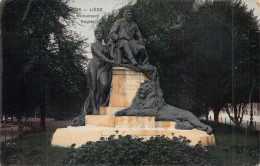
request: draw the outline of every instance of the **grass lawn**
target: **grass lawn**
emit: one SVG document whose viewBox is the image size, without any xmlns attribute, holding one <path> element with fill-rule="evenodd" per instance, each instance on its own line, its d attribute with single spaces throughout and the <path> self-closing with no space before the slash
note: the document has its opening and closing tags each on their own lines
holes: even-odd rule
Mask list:
<svg viewBox="0 0 260 166">
<path fill-rule="evenodd" d="M 204 122 L 207 123 L 215 129 L 214 133 L 216 142 L 216 146 L 211 147 L 208 149 L 212 155 L 216 155 L 216 156 L 220 161 L 220 165 L 231 166 L 237 166 L 244 165 L 242 166 L 250 165 L 255 166 L 259 161 L 260 163 L 260 142 L 259 131 L 248 131 L 245 129 L 239 129 L 235 127 L 223 124 L 218 124 L 211 122 Z"/>
<path fill-rule="evenodd" d="M 6 142 L 3 142 L 1 148 L 1 159 L 2 165 L 6 164 L 11 165 L 9 164 L 16 165 L 16 164 L 23 165 L 40 165 L 57 166 L 62 165 L 62 161 L 65 156 L 67 153 L 67 148 L 65 148 L 51 147 L 51 142 L 52 134 L 54 133 L 46 132 L 44 133 L 32 133 L 26 134 L 21 138 L 14 139 Z"/>
<path fill-rule="evenodd" d="M 216 146 L 209 147 L 207 148 L 210 154 L 215 155 L 218 160 L 219 165 L 233 166 L 244 165 L 250 165 L 254 166 L 260 161 L 259 157 L 260 141 L 259 132 L 249 132 L 245 130 L 238 129 L 234 127 L 222 124 L 217 124 L 206 122 L 214 128 L 215 132 L 214 134 L 216 139 Z M 57 166 L 62 165 L 63 158 L 67 156 L 68 149 L 66 148 L 51 147 L 51 141 L 52 133 L 48 132 L 44 133 L 29 133 L 20 138 L 15 139 L 2 143 L 1 150 L 1 159 L 2 165 L 7 164 L 32 165 L 40 165 Z"/>
</svg>

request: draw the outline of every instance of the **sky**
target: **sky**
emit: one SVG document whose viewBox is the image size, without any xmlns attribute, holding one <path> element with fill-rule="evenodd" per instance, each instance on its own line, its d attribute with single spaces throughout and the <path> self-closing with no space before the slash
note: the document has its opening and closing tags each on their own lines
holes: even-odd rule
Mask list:
<svg viewBox="0 0 260 166">
<path fill-rule="evenodd" d="M 77 26 L 70 27 L 68 28 L 74 31 L 75 31 L 85 38 L 88 38 L 86 42 L 90 44 L 94 42 L 95 42 L 94 31 L 98 23 L 103 16 L 105 16 L 109 15 L 114 12 L 115 16 L 121 7 L 128 5 L 132 5 L 136 3 L 136 0 L 74 0 L 70 2 L 70 6 L 71 6 L 78 9 L 78 14 L 76 16 L 78 24 Z M 256 15 L 260 20 L 260 0 L 242 0 L 247 6 L 248 4 L 248 10 L 254 9 L 254 15 Z M 226 1 L 224 0 L 195 0 L 195 5 L 199 6 L 199 7 L 208 2 L 217 1 Z M 86 56 L 90 58 L 92 57 L 92 55 L 90 51 L 90 47 L 87 47 L 86 50 L 88 52 Z"/>
<path fill-rule="evenodd" d="M 116 15 L 121 7 L 128 5 L 132 5 L 137 1 L 135 0 L 72 0 L 70 4 L 71 7 L 77 8 L 79 14 L 76 14 L 76 16 L 77 26 L 70 27 L 68 28 L 74 31 L 75 31 L 85 38 L 88 38 L 86 42 L 90 44 L 95 42 L 94 31 L 98 23 L 103 16 L 107 16 L 113 13 Z M 90 47 L 85 48 L 88 53 L 87 52 L 87 57 L 91 58 L 92 56 L 90 51 Z"/>
<path fill-rule="evenodd" d="M 259 20 L 260 18 L 260 0 L 241 0 L 247 5 L 249 9 L 254 9 L 254 15 L 258 17 Z"/>
</svg>

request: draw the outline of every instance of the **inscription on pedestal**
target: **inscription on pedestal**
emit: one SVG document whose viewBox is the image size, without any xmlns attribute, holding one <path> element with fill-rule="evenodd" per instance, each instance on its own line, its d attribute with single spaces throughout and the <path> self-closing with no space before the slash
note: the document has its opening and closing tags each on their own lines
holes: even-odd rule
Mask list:
<svg viewBox="0 0 260 166">
<path fill-rule="evenodd" d="M 135 96 L 137 91 L 140 86 L 140 84 L 144 82 L 144 80 L 147 80 L 147 78 L 143 73 L 130 70 L 126 68 L 120 67 L 114 67 L 113 70 L 112 87 L 110 95 L 110 101 L 109 106 L 114 107 L 129 107 L 132 101 Z"/>
</svg>

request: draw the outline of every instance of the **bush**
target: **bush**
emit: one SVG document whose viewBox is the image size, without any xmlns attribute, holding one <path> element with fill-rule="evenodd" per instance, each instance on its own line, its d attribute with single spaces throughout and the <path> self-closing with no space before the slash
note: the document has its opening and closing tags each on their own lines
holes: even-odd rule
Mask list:
<svg viewBox="0 0 260 166">
<path fill-rule="evenodd" d="M 84 145 L 76 149 L 73 144 L 68 152 L 68 157 L 65 158 L 63 162 L 64 165 L 159 165 L 157 164 L 164 165 L 216 165 L 218 162 L 215 156 L 209 154 L 206 148 L 198 144 L 193 147 L 187 143 L 191 142 L 184 137 L 173 137 L 173 139 L 168 138 L 161 136 L 151 137 L 149 141 L 145 141 L 141 138 L 133 138 L 129 136 L 120 136 L 115 140 L 115 136 L 111 136 L 107 139 L 104 138 L 97 142 L 88 142 Z"/>
</svg>

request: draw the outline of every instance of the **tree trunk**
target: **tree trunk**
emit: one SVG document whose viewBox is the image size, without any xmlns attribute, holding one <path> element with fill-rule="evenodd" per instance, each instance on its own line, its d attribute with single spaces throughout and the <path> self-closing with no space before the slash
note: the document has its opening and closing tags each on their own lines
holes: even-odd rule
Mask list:
<svg viewBox="0 0 260 166">
<path fill-rule="evenodd" d="M 252 97 L 253 91 L 255 84 L 255 79 L 252 84 L 252 86 L 249 97 L 249 102 L 248 102 L 250 105 L 250 123 L 248 127 L 250 129 L 254 129 L 253 120 L 253 104 Z"/>
<path fill-rule="evenodd" d="M 45 118 L 46 118 L 47 102 L 48 98 L 47 100 L 48 94 L 47 95 L 48 89 L 48 84 L 46 84 L 45 87 L 45 97 L 46 98 L 42 99 L 40 110 L 40 130 L 42 131 L 46 131 Z"/>
<path fill-rule="evenodd" d="M 241 127 L 240 126 L 238 118 L 238 112 L 237 105 L 234 105 L 234 122 L 237 127 Z"/>
<path fill-rule="evenodd" d="M 4 8 L 6 3 L 5 0 L 1 0 L 3 1 L 0 1 L 0 117 L 2 117 L 2 89 L 3 73 L 3 51 L 2 36 L 2 19 Z M 2 127 L 1 124 L 0 122 L 0 127 Z"/>
<path fill-rule="evenodd" d="M 214 110 L 214 122 L 218 122 L 216 123 L 220 122 L 218 120 L 219 112 L 221 111 L 218 111 Z"/>
<path fill-rule="evenodd" d="M 7 3 L 8 3 L 14 0 L 0 0 L 0 117 L 2 117 L 2 90 L 3 74 L 3 50 L 2 35 L 2 20 L 4 9 Z M 0 127 L 2 127 L 1 124 L 0 122 Z"/>
<path fill-rule="evenodd" d="M 14 1 L 15 0 L 0 0 L 0 117 L 2 117 L 2 90 L 3 74 L 3 45 L 2 41 L 3 43 L 2 36 L 2 19 L 5 7 L 7 3 Z M 24 21 L 25 20 L 31 5 L 32 0 L 29 0 L 29 2 L 22 21 Z M 0 122 L 0 126 L 1 128 L 1 124 Z"/>
<path fill-rule="evenodd" d="M 40 107 L 40 131 L 46 131 L 45 121 L 46 113 L 45 103 L 43 102 Z"/>
<path fill-rule="evenodd" d="M 5 122 L 3 123 L 7 124 L 8 117 L 9 116 L 5 115 Z"/>
</svg>

